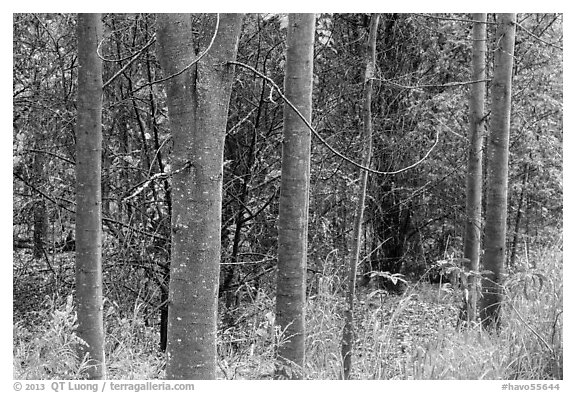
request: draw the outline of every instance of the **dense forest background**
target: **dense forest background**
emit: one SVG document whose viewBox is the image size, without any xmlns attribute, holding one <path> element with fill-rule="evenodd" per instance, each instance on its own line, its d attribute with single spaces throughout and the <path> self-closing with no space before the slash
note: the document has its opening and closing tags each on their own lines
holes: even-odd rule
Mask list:
<svg viewBox="0 0 576 393">
<path fill-rule="evenodd" d="M 372 169 L 392 173 L 426 158 L 408 171 L 368 177 L 359 272 L 358 353 L 357 378 L 467 379 L 472 378 L 539 379 L 562 378 L 563 93 L 562 14 L 518 14 L 513 68 L 507 227 L 506 334 L 486 344 L 481 333 L 473 339 L 465 333 L 455 333 L 462 292 L 450 277 L 463 253 L 468 149 L 468 102 L 472 49 L 470 16 L 463 14 L 381 14 L 377 35 L 372 107 L 373 137 Z M 103 112 L 102 197 L 104 313 L 110 376 L 118 378 L 157 378 L 163 376 L 169 274 L 172 200 L 171 175 L 173 142 L 169 125 L 162 69 L 156 51 L 156 14 L 104 14 L 104 35 L 98 49 L 103 62 Z M 75 14 L 13 14 L 13 256 L 14 375 L 18 378 L 73 378 L 80 368 L 72 350 L 75 319 L 71 297 L 74 292 L 77 55 Z M 284 102 L 269 84 L 254 73 L 237 66 L 233 81 L 225 139 L 220 263 L 218 347 L 220 378 L 269 378 L 279 337 L 274 322 L 283 110 Z M 359 183 L 358 170 L 313 136 L 310 171 L 307 284 L 307 378 L 337 378 L 340 373 L 339 347 L 347 269 Z M 312 124 L 323 140 L 342 155 L 360 163 L 363 151 L 362 114 L 365 43 L 370 19 L 368 14 L 318 14 L 315 24 Z M 236 61 L 249 65 L 281 86 L 285 75 L 286 14 L 247 14 L 243 19 Z M 486 75 L 489 93 L 495 44 L 495 16 L 488 13 Z M 490 94 L 486 94 L 486 129 L 490 130 Z"/>
</svg>

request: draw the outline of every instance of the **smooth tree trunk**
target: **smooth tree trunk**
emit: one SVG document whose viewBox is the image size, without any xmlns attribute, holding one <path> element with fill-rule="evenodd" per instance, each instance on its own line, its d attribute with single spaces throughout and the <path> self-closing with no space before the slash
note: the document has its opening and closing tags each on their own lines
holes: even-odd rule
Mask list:
<svg viewBox="0 0 576 393">
<path fill-rule="evenodd" d="M 168 309 L 167 359 L 166 378 L 171 379 L 216 379 L 216 340 L 219 273 L 223 164 L 223 151 L 228 109 L 234 68 L 226 62 L 235 60 L 242 19 L 241 14 L 203 14 L 200 26 L 193 26 L 191 14 L 160 14 L 158 18 L 158 34 L 159 56 L 165 77 L 174 76 L 166 81 L 167 101 L 171 132 L 173 137 L 172 170 L 171 258 Z M 213 35 L 219 16 L 219 25 L 216 38 L 206 55 L 186 71 L 176 75 L 192 63 L 196 56 L 207 48 Z M 198 27 L 201 35 L 193 34 Z"/>
<path fill-rule="evenodd" d="M 503 298 L 501 283 L 506 254 L 507 190 L 510 118 L 511 112 L 511 94 L 515 31 L 515 14 L 497 14 L 496 50 L 494 56 L 494 72 L 492 84 L 492 111 L 491 127 L 487 147 L 487 181 L 486 214 L 483 267 L 486 271 L 482 283 L 482 302 L 480 314 L 484 328 L 499 327 L 501 304 Z"/>
<path fill-rule="evenodd" d="M 276 372 L 278 378 L 302 379 L 305 358 L 305 303 L 309 194 L 310 170 L 310 130 L 291 107 L 285 104 L 284 113 L 281 184 L 278 225 L 278 260 L 276 314 L 276 322 L 284 333 L 285 342 L 279 346 L 277 355 L 279 365 Z M 313 66 L 313 57 L 315 26 L 315 14 L 289 14 L 288 23 L 285 77 L 284 81 L 285 95 L 309 122 L 312 111 Z"/>
<path fill-rule="evenodd" d="M 468 281 L 468 295 L 466 299 L 466 318 L 469 323 L 476 318 L 477 310 L 477 279 L 475 274 L 479 269 L 479 264 L 481 233 L 482 175 L 482 154 L 485 125 L 484 116 L 484 98 L 486 89 L 484 80 L 486 76 L 486 25 L 487 15 L 483 13 L 473 14 L 474 24 L 472 34 L 473 39 L 472 58 L 472 80 L 480 81 L 471 85 L 469 104 L 469 146 L 466 185 L 466 221 L 464 247 L 464 257 L 469 259 L 471 275 Z"/>
<path fill-rule="evenodd" d="M 77 26 L 78 50 L 78 99 L 76 140 L 76 293 L 78 322 L 77 335 L 86 343 L 79 346 L 80 357 L 89 359 L 88 375 L 90 379 L 106 379 L 104 346 L 102 279 L 102 231 L 101 198 L 102 114 L 102 62 L 97 55 L 97 48 L 102 36 L 102 27 L 101 14 L 79 14 Z"/>
<path fill-rule="evenodd" d="M 348 286 L 344 316 L 344 325 L 341 348 L 343 363 L 343 379 L 350 379 L 352 368 L 355 334 L 354 327 L 354 312 L 356 292 L 356 281 L 357 269 L 360 259 L 362 226 L 368 177 L 368 171 L 362 171 L 360 177 L 360 187 L 358 191 L 358 200 L 356 208 L 352 241 L 352 252 L 349 269 Z M 380 14 L 372 14 L 370 22 L 368 40 L 366 44 L 366 65 L 363 98 L 363 131 L 362 136 L 364 143 L 362 166 L 366 167 L 370 165 L 372 153 L 372 111 L 371 113 L 373 81 L 376 64 L 376 41 Z"/>
</svg>

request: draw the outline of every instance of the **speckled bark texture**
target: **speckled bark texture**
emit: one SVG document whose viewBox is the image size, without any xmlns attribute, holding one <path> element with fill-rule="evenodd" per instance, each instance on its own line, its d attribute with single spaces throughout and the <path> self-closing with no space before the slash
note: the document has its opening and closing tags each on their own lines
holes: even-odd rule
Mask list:
<svg viewBox="0 0 576 393">
<path fill-rule="evenodd" d="M 234 69 L 226 61 L 235 60 L 242 16 L 238 14 L 221 14 L 216 38 L 207 54 L 195 65 L 165 82 L 171 132 L 173 137 L 172 171 L 176 172 L 172 179 L 172 236 L 167 350 L 168 358 L 166 375 L 168 379 L 216 379 L 216 334 L 218 283 L 219 277 L 223 150 L 229 100 Z M 158 32 L 159 56 L 165 77 L 181 71 L 209 46 L 217 21 L 217 15 L 164 14 L 158 16 Z M 193 24 L 192 18 L 202 20 L 200 26 Z M 193 33 L 193 29 L 200 29 L 200 36 Z"/>
<path fill-rule="evenodd" d="M 496 50 L 494 56 L 494 74 L 492 84 L 492 110 L 491 127 L 487 147 L 487 181 L 486 212 L 483 269 L 491 272 L 486 275 L 482 282 L 482 290 L 483 294 L 480 315 L 485 327 L 495 326 L 499 325 L 502 296 L 501 280 L 506 254 L 507 187 L 510 119 L 511 111 L 511 91 L 515 33 L 515 14 L 497 14 Z"/>
<path fill-rule="evenodd" d="M 470 269 L 478 272 L 481 235 L 481 208 L 483 179 L 482 174 L 482 154 L 485 124 L 484 117 L 484 110 L 485 82 L 478 82 L 471 85 L 469 104 L 469 150 L 467 168 L 466 199 L 466 220 L 464 246 L 464 257 L 470 259 Z M 473 19 L 478 22 L 473 25 L 472 80 L 477 81 L 484 80 L 486 76 L 486 14 L 474 14 Z M 475 318 L 477 298 L 476 289 L 476 279 L 473 275 L 470 280 L 470 287 L 467 311 L 467 317 L 469 321 Z"/>
<path fill-rule="evenodd" d="M 309 193 L 310 169 L 310 130 L 289 105 L 284 105 L 284 117 L 281 186 L 279 205 L 278 232 L 278 260 L 276 318 L 277 323 L 285 333 L 286 343 L 278 348 L 278 360 L 282 366 L 277 371 L 277 377 L 297 379 L 301 379 L 305 353 L 305 302 Z M 288 23 L 285 78 L 284 83 L 285 95 L 307 120 L 311 120 L 312 103 L 313 57 L 315 22 L 315 14 L 290 14 Z"/>
<path fill-rule="evenodd" d="M 102 36 L 101 14 L 79 14 L 77 27 L 79 68 L 78 73 L 78 107 L 76 137 L 76 298 L 78 317 L 77 335 L 88 345 L 80 345 L 80 357 L 83 358 L 87 352 L 91 361 L 91 366 L 87 370 L 90 379 L 106 379 L 104 352 L 103 305 L 102 292 L 102 247 L 101 192 L 102 118 L 102 62 L 97 55 L 97 47 Z"/>
</svg>

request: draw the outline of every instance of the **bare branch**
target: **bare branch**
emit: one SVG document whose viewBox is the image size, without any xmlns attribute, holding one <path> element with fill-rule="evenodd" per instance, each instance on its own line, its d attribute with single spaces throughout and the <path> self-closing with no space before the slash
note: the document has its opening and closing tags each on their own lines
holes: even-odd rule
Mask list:
<svg viewBox="0 0 576 393">
<path fill-rule="evenodd" d="M 497 23 L 493 22 L 485 21 L 481 22 L 474 20 L 470 19 L 458 18 L 445 17 L 437 16 L 426 14 L 422 14 L 416 13 L 415 16 L 418 16 L 430 19 L 453 21 L 469 23 L 483 23 L 489 25 L 491 24 L 494 25 Z"/>
<path fill-rule="evenodd" d="M 515 25 L 527 33 L 532 37 L 541 42 L 547 45 L 560 50 L 563 51 L 563 47 L 557 45 L 553 43 L 546 41 L 533 33 L 521 24 L 515 21 Z"/>
<path fill-rule="evenodd" d="M 229 61 L 228 64 L 238 65 L 251 71 L 265 80 L 275 89 L 286 104 L 290 106 L 310 130 L 317 139 L 334 154 L 349 163 L 360 169 L 373 174 L 382 175 L 389 175 L 398 174 L 413 168 L 422 162 L 428 157 L 439 141 L 439 132 L 436 130 L 435 142 L 422 158 L 415 163 L 409 166 L 396 171 L 385 172 L 372 169 L 362 165 L 340 153 L 327 142 L 314 128 L 310 123 L 300 112 L 287 98 L 282 91 L 274 81 L 249 65 L 235 61 Z"/>
<path fill-rule="evenodd" d="M 235 125 L 226 132 L 227 135 L 232 135 L 236 130 L 238 128 L 245 122 L 247 121 L 252 114 L 256 111 L 257 107 L 255 107 L 242 119 Z"/>
<path fill-rule="evenodd" d="M 179 173 L 189 168 L 192 164 L 188 161 L 183 167 L 177 170 L 170 172 L 165 172 L 157 173 L 152 176 L 148 179 L 140 183 L 136 186 L 132 187 L 133 190 L 135 190 L 132 194 L 127 197 L 123 198 L 122 201 L 125 202 L 129 200 L 134 198 L 144 191 L 145 188 L 155 181 L 161 179 L 166 179 L 171 177 L 178 173 Z"/>
<path fill-rule="evenodd" d="M 103 84 L 103 88 L 105 88 L 114 80 L 126 70 L 141 54 L 156 41 L 156 37 L 155 34 L 154 34 L 147 44 L 142 47 L 136 54 L 134 54 L 132 58 L 115 74 L 106 82 Z"/>
<path fill-rule="evenodd" d="M 56 153 L 51 152 L 46 150 L 32 149 L 27 149 L 20 152 L 14 153 L 15 157 L 17 155 L 22 155 L 28 153 L 33 153 L 46 154 L 57 158 L 63 161 L 72 165 L 76 165 L 74 161 L 67 158 Z"/>
<path fill-rule="evenodd" d="M 446 88 L 453 87 L 457 87 L 472 84 L 484 82 L 490 82 L 492 79 L 484 79 L 472 81 L 451 82 L 444 84 L 429 84 L 409 86 L 410 85 L 403 85 L 399 83 L 393 81 L 389 79 L 371 78 L 374 80 L 400 88 L 407 89 L 413 89 L 420 90 L 425 88 L 448 87 Z"/>
</svg>

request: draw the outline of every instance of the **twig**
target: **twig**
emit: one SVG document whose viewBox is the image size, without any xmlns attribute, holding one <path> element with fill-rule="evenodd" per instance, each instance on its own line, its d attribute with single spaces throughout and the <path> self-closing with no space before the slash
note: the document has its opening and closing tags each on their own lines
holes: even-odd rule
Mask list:
<svg viewBox="0 0 576 393">
<path fill-rule="evenodd" d="M 254 68 L 246 64 L 235 61 L 228 61 L 228 64 L 238 65 L 251 71 L 265 80 L 276 90 L 285 103 L 289 105 L 311 131 L 316 138 L 334 154 L 349 163 L 364 171 L 379 175 L 389 175 L 398 174 L 413 168 L 422 162 L 428 157 L 439 141 L 439 133 L 436 129 L 436 134 L 435 141 L 431 148 L 427 151 L 423 158 L 419 160 L 415 163 L 409 166 L 396 171 L 385 172 L 372 169 L 362 165 L 340 153 L 327 142 L 314 128 L 310 123 L 292 103 L 287 98 L 282 91 L 273 80 L 263 74 Z"/>
<path fill-rule="evenodd" d="M 58 206 L 70 213 L 74 214 L 75 210 L 70 209 L 57 201 L 52 197 L 48 195 L 33 185 L 18 173 L 13 171 L 13 175 L 19 179 L 27 186 L 40 195 L 57 206 Z M 59 197 L 58 199 L 65 201 L 74 205 L 74 202 Z"/>
<path fill-rule="evenodd" d="M 492 79 L 484 79 L 472 81 L 451 82 L 444 84 L 433 84 L 417 85 L 413 86 L 403 85 L 392 81 L 392 80 L 387 79 L 371 78 L 374 80 L 401 88 L 408 89 L 422 89 L 426 88 L 447 87 L 452 87 L 463 86 L 483 82 L 490 82 Z"/>
<path fill-rule="evenodd" d="M 59 154 L 44 150 L 34 149 L 27 149 L 20 152 L 14 153 L 15 157 L 17 155 L 21 155 L 27 153 L 35 153 L 46 154 L 57 158 L 63 161 L 72 165 L 75 165 L 75 162 L 63 156 L 59 155 Z"/>
<path fill-rule="evenodd" d="M 553 43 L 546 41 L 543 39 L 539 37 L 530 31 L 528 29 L 518 22 L 514 22 L 515 25 L 524 31 L 537 40 L 543 43 L 552 47 L 560 50 L 563 51 L 563 48 Z"/>
<path fill-rule="evenodd" d="M 135 54 L 133 56 L 123 67 L 106 82 L 103 85 L 103 89 L 107 87 L 107 86 L 127 69 L 144 51 L 154 43 L 156 39 L 155 35 L 153 35 L 149 42 L 145 45 Z"/>
<path fill-rule="evenodd" d="M 239 265 L 258 264 L 273 261 L 274 261 L 278 258 L 274 257 L 271 257 L 269 258 L 256 261 L 238 262 L 221 262 L 220 265 Z"/>
<path fill-rule="evenodd" d="M 160 145 L 157 149 L 149 169 L 148 176 L 150 176 L 154 164 L 160 153 L 160 151 L 168 141 L 172 139 L 172 135 L 170 133 L 166 138 Z"/>
<path fill-rule="evenodd" d="M 426 18 L 440 20 L 453 21 L 469 23 L 483 23 L 489 25 L 494 25 L 495 23 L 496 22 L 482 21 L 484 22 L 475 21 L 477 20 L 459 18 L 443 17 L 435 16 L 427 14 L 422 14 L 416 13 L 415 16 L 418 16 Z"/>
<path fill-rule="evenodd" d="M 102 222 L 105 222 L 119 225 L 130 230 L 141 234 L 167 242 L 171 239 L 164 236 L 142 230 L 120 221 L 110 218 L 103 216 L 102 218 Z"/>
<path fill-rule="evenodd" d="M 183 167 L 175 171 L 169 172 L 163 172 L 154 174 L 153 176 L 134 187 L 132 189 L 137 188 L 132 194 L 127 197 L 123 198 L 122 202 L 126 202 L 131 199 L 135 198 L 138 195 L 151 183 L 159 179 L 166 179 L 191 167 L 193 165 L 188 161 Z"/>
<path fill-rule="evenodd" d="M 242 119 L 235 125 L 229 130 L 225 133 L 228 135 L 230 135 L 234 133 L 236 129 L 240 127 L 243 123 L 247 121 L 252 114 L 259 108 L 255 107 Z"/>
</svg>

